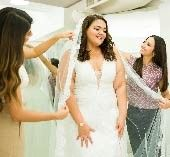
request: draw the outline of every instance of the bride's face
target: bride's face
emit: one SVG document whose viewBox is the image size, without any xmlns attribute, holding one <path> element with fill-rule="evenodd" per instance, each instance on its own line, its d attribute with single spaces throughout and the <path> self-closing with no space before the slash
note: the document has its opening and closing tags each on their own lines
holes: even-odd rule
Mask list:
<svg viewBox="0 0 170 157">
<path fill-rule="evenodd" d="M 96 20 L 93 22 L 92 23 L 87 30 L 87 43 L 91 44 L 95 46 L 100 46 L 102 44 L 106 37 L 106 24 L 103 20 L 99 19 L 97 20 Z"/>
</svg>

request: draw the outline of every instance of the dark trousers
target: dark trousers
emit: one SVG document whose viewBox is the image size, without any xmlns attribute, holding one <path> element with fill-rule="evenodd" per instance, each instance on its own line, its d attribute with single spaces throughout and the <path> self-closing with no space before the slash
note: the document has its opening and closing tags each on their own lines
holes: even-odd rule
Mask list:
<svg viewBox="0 0 170 157">
<path fill-rule="evenodd" d="M 128 110 L 127 119 L 126 121 L 127 125 L 127 129 L 129 137 L 130 142 L 132 149 L 134 155 L 144 139 L 146 134 L 149 130 L 151 128 L 151 124 L 153 123 L 154 118 L 155 118 L 158 111 L 158 109 L 142 109 L 135 107 L 131 105 L 129 105 Z M 142 150 L 143 152 L 142 157 L 144 157 L 146 156 L 145 151 L 146 150 Z"/>
</svg>

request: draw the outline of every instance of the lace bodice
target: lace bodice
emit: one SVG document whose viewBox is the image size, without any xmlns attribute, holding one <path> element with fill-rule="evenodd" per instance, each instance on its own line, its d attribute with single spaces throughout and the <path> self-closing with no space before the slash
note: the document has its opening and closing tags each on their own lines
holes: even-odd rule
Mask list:
<svg viewBox="0 0 170 157">
<path fill-rule="evenodd" d="M 110 62 L 106 61 L 103 61 L 103 65 L 101 71 L 95 71 L 89 62 L 89 61 L 82 62 L 78 61 L 76 61 L 75 69 L 76 75 L 76 87 L 81 88 L 87 88 L 92 87 L 97 89 L 101 88 L 105 88 L 109 86 L 109 88 L 113 88 L 113 82 L 115 78 L 116 72 L 116 66 L 114 61 Z"/>
<path fill-rule="evenodd" d="M 113 83 L 115 79 L 116 73 L 116 65 L 114 61 L 109 61 L 111 62 L 105 61 L 103 63 L 103 67 L 102 65 L 100 77 L 97 76 L 96 73 L 93 68 L 89 62 L 89 61 L 82 62 L 78 61 L 76 61 L 75 70 L 76 75 L 75 84 L 75 93 L 79 102 L 79 100 L 81 101 L 85 99 L 89 100 L 89 99 L 93 100 L 94 98 L 103 99 L 107 99 L 108 96 L 113 101 L 115 102 L 116 100 L 115 91 L 113 87 Z M 114 106 L 109 106 L 112 107 Z"/>
</svg>

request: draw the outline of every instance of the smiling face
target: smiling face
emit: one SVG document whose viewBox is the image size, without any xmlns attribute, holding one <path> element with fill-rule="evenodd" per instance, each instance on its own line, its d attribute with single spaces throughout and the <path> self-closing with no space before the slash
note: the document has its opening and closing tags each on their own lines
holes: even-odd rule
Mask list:
<svg viewBox="0 0 170 157">
<path fill-rule="evenodd" d="M 154 56 L 155 41 L 153 37 L 149 37 L 149 38 L 145 40 L 141 46 L 141 48 L 140 53 L 144 56 Z"/>
<path fill-rule="evenodd" d="M 87 30 L 87 43 L 95 46 L 100 46 L 102 44 L 106 37 L 106 24 L 103 20 L 99 19 L 98 19 L 93 22 L 92 23 Z"/>
</svg>

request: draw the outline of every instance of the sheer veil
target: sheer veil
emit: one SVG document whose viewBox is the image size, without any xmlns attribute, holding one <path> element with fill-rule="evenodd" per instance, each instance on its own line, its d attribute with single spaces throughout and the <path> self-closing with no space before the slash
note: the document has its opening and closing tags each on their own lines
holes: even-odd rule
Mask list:
<svg viewBox="0 0 170 157">
<path fill-rule="evenodd" d="M 56 107 L 59 107 L 63 105 L 68 98 L 70 94 L 70 86 L 72 75 L 74 68 L 75 62 L 74 62 L 78 53 L 80 47 L 82 31 L 82 24 L 85 17 L 87 13 L 85 13 L 74 10 L 72 13 L 73 20 L 76 22 L 76 27 L 74 33 L 74 38 L 72 42 L 66 43 L 62 51 L 62 55 L 63 54 L 60 58 L 60 62 L 58 70 L 59 70 L 57 77 L 56 88 L 56 93 L 54 103 Z M 92 14 L 90 13 L 89 13 L 87 14 Z"/>
<path fill-rule="evenodd" d="M 75 32 L 75 35 L 73 40 L 70 44 L 69 43 L 70 47 L 68 45 L 62 50 L 63 52 L 63 54 L 60 60 L 56 82 L 55 97 L 54 101 L 54 105 L 56 109 L 59 108 L 64 105 L 67 99 L 69 98 L 70 94 L 70 88 L 73 71 L 74 71 L 75 61 L 80 45 L 81 33 L 81 28 L 83 20 L 82 18 L 77 25 L 74 34 Z M 67 136 L 67 130 L 65 130 L 63 126 L 65 121 L 57 121 L 56 134 L 56 143 L 57 147 L 55 149 L 55 157 L 56 155 L 61 157 L 64 156 L 63 148 L 65 144 L 65 139 Z"/>
<path fill-rule="evenodd" d="M 60 107 L 65 104 L 65 101 L 69 98 L 70 92 L 70 87 L 72 75 L 74 69 L 75 61 L 76 56 L 80 46 L 81 31 L 81 27 L 83 20 L 82 18 L 77 25 L 74 34 L 75 32 L 75 35 L 73 41 L 71 42 L 70 47 L 68 45 L 67 47 L 63 49 L 63 55 L 61 56 L 58 70 L 58 74 L 56 83 L 56 87 L 55 104 L 56 106 Z"/>
</svg>

